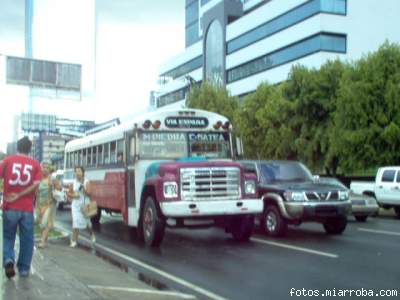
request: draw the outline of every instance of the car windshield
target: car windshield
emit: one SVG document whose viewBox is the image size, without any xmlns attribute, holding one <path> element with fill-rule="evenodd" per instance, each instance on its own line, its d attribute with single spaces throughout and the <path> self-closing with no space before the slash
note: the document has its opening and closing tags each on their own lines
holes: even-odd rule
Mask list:
<svg viewBox="0 0 400 300">
<path fill-rule="evenodd" d="M 262 182 L 272 184 L 270 183 L 285 182 L 298 182 L 313 181 L 312 175 L 310 171 L 302 164 L 298 162 L 263 162 L 260 164 L 261 180 Z"/>
</svg>

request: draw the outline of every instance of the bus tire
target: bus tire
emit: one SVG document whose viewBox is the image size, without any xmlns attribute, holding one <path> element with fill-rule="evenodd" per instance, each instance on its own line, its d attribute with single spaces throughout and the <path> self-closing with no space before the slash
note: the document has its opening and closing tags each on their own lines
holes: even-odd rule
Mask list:
<svg viewBox="0 0 400 300">
<path fill-rule="evenodd" d="M 97 210 L 97 214 L 92 217 L 91 220 L 92 226 L 98 226 L 100 223 L 101 216 L 102 210 L 103 209 L 99 208 Z"/>
<path fill-rule="evenodd" d="M 241 216 L 233 218 L 231 225 L 231 229 L 230 230 L 234 240 L 238 242 L 247 242 L 250 238 L 252 234 L 254 226 L 254 217 L 252 216 Z"/>
<path fill-rule="evenodd" d="M 154 247 L 158 247 L 161 243 L 163 239 L 165 231 L 165 220 L 161 217 L 159 215 L 155 201 L 152 195 L 150 195 L 146 198 L 142 212 L 141 218 L 140 231 L 142 231 L 138 234 L 143 236 L 144 243 L 148 246 Z"/>
</svg>

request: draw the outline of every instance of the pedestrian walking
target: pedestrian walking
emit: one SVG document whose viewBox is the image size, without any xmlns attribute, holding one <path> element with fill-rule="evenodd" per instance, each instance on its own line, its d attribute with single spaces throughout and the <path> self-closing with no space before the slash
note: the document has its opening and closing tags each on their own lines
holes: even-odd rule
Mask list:
<svg viewBox="0 0 400 300">
<path fill-rule="evenodd" d="M 92 242 L 95 243 L 96 239 L 92 228 L 90 218 L 84 216 L 82 212 L 82 207 L 90 202 L 90 185 L 89 181 L 85 177 L 85 171 L 83 167 L 79 166 L 75 168 L 75 179 L 73 183 L 70 187 L 68 193 L 68 197 L 72 203 L 71 202 L 72 225 L 72 235 L 71 240 L 70 247 L 74 248 L 77 246 L 77 242 L 80 229 L 88 229 L 89 233 L 90 233 Z"/>
<path fill-rule="evenodd" d="M 53 227 L 54 223 L 56 208 L 56 203 L 53 196 L 54 188 L 52 180 L 50 174 L 50 164 L 47 162 L 42 162 L 41 166 L 42 168 L 42 179 L 39 185 L 37 197 L 36 210 L 37 221 L 35 222 L 40 226 L 41 232 L 41 240 L 37 247 L 41 248 L 46 247 L 49 233 Z"/>
<path fill-rule="evenodd" d="M 17 266 L 20 277 L 25 277 L 29 276 L 34 246 L 34 202 L 36 190 L 40 183 L 42 175 L 39 162 L 28 156 L 31 150 L 32 144 L 28 137 L 24 137 L 17 142 L 17 154 L 6 157 L 0 164 L 0 177 L 4 179 L 3 223 L 3 264 L 7 278 L 15 277 L 15 253 L 14 249 L 17 229 L 19 233 L 20 246 Z"/>
</svg>

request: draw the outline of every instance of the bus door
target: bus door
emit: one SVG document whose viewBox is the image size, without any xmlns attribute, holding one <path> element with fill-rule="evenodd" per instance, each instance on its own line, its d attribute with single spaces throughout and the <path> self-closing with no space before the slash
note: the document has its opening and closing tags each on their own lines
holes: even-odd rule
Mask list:
<svg viewBox="0 0 400 300">
<path fill-rule="evenodd" d="M 126 190 L 128 211 L 128 225 L 136 225 L 137 223 L 138 216 L 135 198 L 135 164 L 136 156 L 135 158 L 136 148 L 136 137 L 134 132 L 125 133 L 125 142 L 126 140 L 125 146 L 127 173 L 127 186 Z"/>
</svg>

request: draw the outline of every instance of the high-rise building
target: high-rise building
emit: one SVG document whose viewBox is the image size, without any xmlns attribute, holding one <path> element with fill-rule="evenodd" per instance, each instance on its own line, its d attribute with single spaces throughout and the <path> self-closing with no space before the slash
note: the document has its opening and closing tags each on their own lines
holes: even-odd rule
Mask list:
<svg viewBox="0 0 400 300">
<path fill-rule="evenodd" d="M 293 65 L 298 64 L 318 68 L 327 61 L 338 58 L 346 61 L 358 59 L 370 52 L 375 51 L 386 41 L 400 43 L 400 19 L 398 15 L 400 8 L 400 1 L 396 0 L 258 0 L 186 0 L 186 50 L 163 64 L 160 68 L 159 80 L 160 86 L 157 102 L 158 107 L 173 106 L 182 106 L 189 88 L 193 81 L 198 83 L 206 80 L 213 83 L 226 86 L 232 95 L 242 96 L 255 91 L 258 85 L 264 81 L 274 84 L 284 81 Z"/>
</svg>

